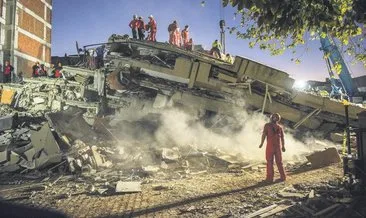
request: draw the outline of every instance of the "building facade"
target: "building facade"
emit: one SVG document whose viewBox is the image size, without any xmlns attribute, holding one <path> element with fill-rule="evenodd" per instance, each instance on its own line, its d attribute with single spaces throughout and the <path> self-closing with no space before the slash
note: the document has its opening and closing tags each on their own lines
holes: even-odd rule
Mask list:
<svg viewBox="0 0 366 218">
<path fill-rule="evenodd" d="M 37 61 L 49 68 L 51 61 L 51 52 L 52 10 L 52 0 L 0 0 L 1 13 L 0 24 L 0 60 L 2 65 L 8 59 L 14 67 L 17 73 L 22 72 L 25 77 L 31 76 L 32 71 L 32 67 Z"/>
</svg>

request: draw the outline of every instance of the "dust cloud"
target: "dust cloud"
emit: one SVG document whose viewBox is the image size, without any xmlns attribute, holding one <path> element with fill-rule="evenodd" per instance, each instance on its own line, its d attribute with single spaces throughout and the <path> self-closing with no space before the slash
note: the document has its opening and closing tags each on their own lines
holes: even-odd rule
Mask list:
<svg viewBox="0 0 366 218">
<path fill-rule="evenodd" d="M 140 120 L 146 120 L 143 122 L 139 122 L 139 128 L 131 134 L 131 130 L 127 131 L 128 139 L 124 136 L 124 144 L 128 144 L 132 140 L 155 146 L 173 148 L 171 147 L 190 146 L 203 151 L 212 151 L 217 150 L 231 155 L 240 156 L 249 161 L 265 161 L 265 145 L 259 149 L 263 125 L 270 120 L 267 116 L 260 113 L 241 111 L 235 114 L 235 123 L 240 124 L 241 128 L 238 132 L 226 127 L 234 124 L 230 122 L 220 129 L 219 134 L 212 125 L 208 127 L 198 117 L 179 109 L 174 108 L 156 109 L 151 109 L 140 110 L 132 109 L 126 110 L 119 114 L 116 119 L 132 121 Z M 311 153 L 314 149 L 318 150 L 324 147 L 334 145 L 329 142 L 320 142 L 309 136 L 306 141 L 301 141 L 295 138 L 290 129 L 284 127 L 285 133 L 285 137 L 286 151 L 283 155 L 283 161 L 299 161 L 304 160 L 306 154 Z M 150 114 L 155 114 L 153 124 L 149 123 L 145 123 L 149 117 L 145 117 Z M 126 131 L 120 128 L 121 132 Z M 150 127 L 146 129 L 146 125 Z"/>
</svg>

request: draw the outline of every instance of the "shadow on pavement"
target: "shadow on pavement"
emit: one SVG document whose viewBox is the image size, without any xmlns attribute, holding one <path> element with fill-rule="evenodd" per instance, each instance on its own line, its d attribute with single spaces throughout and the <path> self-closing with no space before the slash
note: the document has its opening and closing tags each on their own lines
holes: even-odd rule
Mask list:
<svg viewBox="0 0 366 218">
<path fill-rule="evenodd" d="M 180 201 L 173 202 L 171 203 L 159 205 L 152 207 L 140 210 L 134 211 L 127 211 L 120 214 L 105 216 L 108 217 L 133 217 L 145 215 L 169 209 L 187 204 L 194 203 L 200 201 L 207 200 L 212 198 L 216 198 L 231 194 L 240 192 L 247 191 L 258 188 L 267 186 L 272 185 L 279 182 L 270 183 L 266 182 L 260 182 L 256 184 L 248 187 L 226 191 L 218 193 L 213 193 L 200 196 L 192 198 L 184 199 Z"/>
</svg>

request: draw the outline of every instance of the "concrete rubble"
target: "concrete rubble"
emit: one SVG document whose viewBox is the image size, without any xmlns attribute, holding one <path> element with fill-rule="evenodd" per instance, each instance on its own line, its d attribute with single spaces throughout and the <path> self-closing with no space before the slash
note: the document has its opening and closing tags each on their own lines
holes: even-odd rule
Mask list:
<svg viewBox="0 0 366 218">
<path fill-rule="evenodd" d="M 234 64 L 230 65 L 198 53 L 192 53 L 158 43 L 152 44 L 125 40 L 115 35 L 110 38 L 109 52 L 106 58 L 106 68 L 89 70 L 83 64 L 72 67 L 65 66 L 63 70 L 63 79 L 50 79 L 46 78 L 24 79 L 24 84 L 3 84 L 1 92 L 0 119 L 0 183 L 6 185 L 15 185 L 17 190 L 21 190 L 22 194 L 14 199 L 42 199 L 43 195 L 52 196 L 57 200 L 66 199 L 83 194 L 103 196 L 140 192 L 144 192 L 144 184 L 176 180 L 218 172 L 223 172 L 237 175 L 265 171 L 265 163 L 249 162 L 242 156 L 225 152 L 214 148 L 203 150 L 191 145 L 166 144 L 157 146 L 151 138 L 163 121 L 159 114 L 151 113 L 136 120 L 119 120 L 118 115 L 130 110 L 147 110 L 175 106 L 198 116 L 202 120 L 210 113 L 221 116 L 205 120 L 211 131 L 220 132 L 220 128 L 228 122 L 232 132 L 241 128 L 235 121 L 235 111 L 244 109 L 244 105 L 252 110 L 269 113 L 283 111 L 284 123 L 295 129 L 318 130 L 320 138 L 329 137 L 334 141 L 339 143 L 343 141 L 343 135 L 339 133 L 343 124 L 343 105 L 339 102 L 326 98 L 292 90 L 293 79 L 286 73 L 242 57 L 236 57 Z M 289 186 L 274 194 L 274 198 L 282 200 L 253 212 L 253 205 L 242 206 L 248 217 L 266 217 L 278 214 L 296 214 L 304 217 L 330 215 L 341 208 L 350 208 L 347 196 L 340 197 L 334 190 L 334 186 L 329 183 L 318 188 L 313 186 L 303 187 Z M 341 162 L 337 148 L 330 148 L 325 144 L 320 144 L 327 149 L 309 154 L 302 154 L 304 161 L 286 163 L 287 171 L 295 173 L 302 170 L 314 169 Z M 191 206 L 180 209 L 181 214 L 209 211 L 210 207 Z M 355 121 L 357 112 L 364 110 L 362 106 L 350 105 L 351 125 L 357 127 Z M 162 185 L 155 185 L 152 190 L 158 192 L 170 191 L 173 187 Z M 339 197 L 333 198 L 326 197 L 324 188 Z M 60 183 L 65 184 L 65 189 L 53 188 Z M 129 139 L 141 137 L 139 141 Z M 11 181 L 5 179 L 11 175 Z"/>
<path fill-rule="evenodd" d="M 288 195 L 283 195 L 283 190 L 278 193 L 279 198 L 291 199 L 286 201 L 281 204 L 277 203 L 263 208 L 246 215 L 244 217 L 320 217 L 363 217 L 365 210 L 363 203 L 365 203 L 366 198 L 360 198 L 356 199 L 351 197 L 351 193 L 339 182 L 330 181 L 328 182 L 324 182 L 320 184 L 297 184 L 296 187 L 292 186 L 285 188 L 292 191 L 292 196 Z"/>
<path fill-rule="evenodd" d="M 328 148 L 322 151 L 317 151 L 310 155 L 306 156 L 306 157 L 311 164 L 312 167 L 315 168 L 323 167 L 328 165 L 341 162 L 341 159 L 339 154 L 336 148 L 332 147 L 334 148 Z"/>
</svg>

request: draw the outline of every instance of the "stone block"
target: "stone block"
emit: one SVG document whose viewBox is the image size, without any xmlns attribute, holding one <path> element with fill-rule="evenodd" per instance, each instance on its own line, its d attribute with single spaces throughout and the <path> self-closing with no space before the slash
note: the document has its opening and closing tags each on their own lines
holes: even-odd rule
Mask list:
<svg viewBox="0 0 366 218">
<path fill-rule="evenodd" d="M 139 182 L 126 182 L 118 181 L 116 187 L 115 192 L 118 193 L 126 193 L 141 192 L 141 183 Z"/>
<path fill-rule="evenodd" d="M 344 138 L 343 134 L 339 133 L 331 133 L 330 135 L 330 139 L 334 142 L 343 142 L 343 138 Z"/>
<path fill-rule="evenodd" d="M 8 115 L 6 116 L 0 117 L 0 131 L 3 131 L 8 130 L 13 128 L 14 124 L 14 117 L 12 115 Z"/>
<path fill-rule="evenodd" d="M 332 148 L 328 148 L 323 151 L 318 151 L 313 153 L 313 154 L 306 156 L 307 160 L 311 163 L 312 168 L 318 168 L 330 165 L 331 164 L 337 163 L 341 162 L 341 159 L 336 148 L 334 147 L 330 147 Z"/>
</svg>

